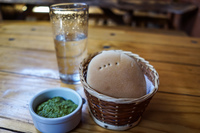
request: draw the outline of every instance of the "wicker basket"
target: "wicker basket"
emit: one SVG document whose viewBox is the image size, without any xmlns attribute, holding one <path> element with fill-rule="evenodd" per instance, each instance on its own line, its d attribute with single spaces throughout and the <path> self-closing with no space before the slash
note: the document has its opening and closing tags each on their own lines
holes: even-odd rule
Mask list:
<svg viewBox="0 0 200 133">
<path fill-rule="evenodd" d="M 159 78 L 158 74 L 152 65 L 151 65 L 146 61 L 142 58 L 137 55 L 127 51 L 122 51 L 122 52 L 136 60 L 144 74 L 145 74 L 152 83 L 154 86 L 153 90 L 150 93 L 143 96 L 139 98 L 115 98 L 99 93 L 90 87 L 86 82 L 87 70 L 88 65 L 92 58 L 101 52 L 90 55 L 81 62 L 80 67 L 80 74 L 81 82 L 84 88 L 84 91 L 86 95 L 89 108 L 89 111 L 94 121 L 99 125 L 105 128 L 115 130 L 126 130 L 138 124 L 145 109 L 149 103 L 151 99 L 157 91 L 158 90 Z"/>
</svg>

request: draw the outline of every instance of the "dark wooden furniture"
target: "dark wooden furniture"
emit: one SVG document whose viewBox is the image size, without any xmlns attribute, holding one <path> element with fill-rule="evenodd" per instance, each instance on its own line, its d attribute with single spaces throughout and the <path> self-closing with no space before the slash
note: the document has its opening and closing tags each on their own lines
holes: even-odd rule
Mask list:
<svg viewBox="0 0 200 133">
<path fill-rule="evenodd" d="M 171 28 L 179 30 L 183 30 L 184 29 L 189 34 L 191 33 L 191 29 L 194 29 L 193 25 L 194 21 L 195 21 L 194 16 L 195 15 L 197 10 L 197 6 L 195 4 L 187 2 L 175 2 L 175 0 L 74 0 L 30 0 L 0 0 L 0 4 L 4 4 L 7 3 L 11 4 L 22 3 L 27 4 L 29 8 L 32 8 L 34 4 L 35 5 L 45 5 L 50 6 L 51 4 L 67 2 L 84 2 L 88 4 L 89 5 L 94 5 L 100 7 L 104 12 L 104 17 L 109 18 L 110 18 L 115 22 L 120 25 L 131 25 L 133 20 L 134 21 L 148 21 L 165 23 L 167 24 L 166 28 Z M 142 17 L 134 16 L 133 13 L 135 11 L 140 11 L 153 12 L 157 13 L 157 12 L 166 14 L 166 18 L 153 18 L 148 16 Z M 115 8 L 126 12 L 126 14 L 122 15 L 116 14 L 112 12 L 111 8 Z M 187 30 L 184 28 L 188 26 Z M 30 11 L 26 13 L 30 13 Z M 97 17 L 101 17 L 103 16 L 99 16 Z"/>
</svg>

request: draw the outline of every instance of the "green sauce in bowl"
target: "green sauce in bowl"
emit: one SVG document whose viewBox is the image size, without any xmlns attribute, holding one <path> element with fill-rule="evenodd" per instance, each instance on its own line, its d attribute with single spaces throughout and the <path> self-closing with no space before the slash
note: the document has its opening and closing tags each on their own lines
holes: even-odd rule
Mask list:
<svg viewBox="0 0 200 133">
<path fill-rule="evenodd" d="M 55 97 L 53 98 L 48 100 L 42 103 L 37 107 L 36 112 L 39 115 L 46 118 L 56 118 L 64 116 L 69 114 L 75 110 L 75 109 L 79 106 L 72 101 L 70 100 L 65 100 L 64 98 L 60 97 Z"/>
</svg>

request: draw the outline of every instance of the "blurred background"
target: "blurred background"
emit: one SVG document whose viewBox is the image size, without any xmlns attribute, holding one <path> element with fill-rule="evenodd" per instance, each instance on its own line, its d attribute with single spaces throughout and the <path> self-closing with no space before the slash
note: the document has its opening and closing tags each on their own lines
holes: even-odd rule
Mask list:
<svg viewBox="0 0 200 133">
<path fill-rule="evenodd" d="M 200 5 L 200 0 L 0 0 L 0 21 L 13 20 L 38 21 L 49 21 L 49 6 L 56 3 L 60 3 L 83 2 L 89 4 L 89 26 L 114 26 L 120 28 L 120 27 L 131 28 L 140 32 L 149 32 L 161 34 L 165 34 L 185 36 L 200 37 L 200 13 L 199 9 Z"/>
</svg>

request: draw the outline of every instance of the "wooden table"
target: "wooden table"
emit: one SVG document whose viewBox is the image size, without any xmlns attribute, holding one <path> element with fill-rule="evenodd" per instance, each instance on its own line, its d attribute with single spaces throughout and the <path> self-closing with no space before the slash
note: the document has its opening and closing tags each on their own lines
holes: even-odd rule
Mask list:
<svg viewBox="0 0 200 133">
<path fill-rule="evenodd" d="M 160 83 L 159 90 L 150 103 L 143 115 L 141 122 L 136 127 L 123 132 L 152 132 L 156 133 L 165 132 L 181 132 L 200 133 L 200 39 L 198 38 L 157 34 L 153 34 L 133 31 L 130 29 L 98 27 L 89 27 L 89 31 L 88 50 L 90 54 L 98 51 L 114 49 L 119 49 L 134 52 L 149 61 L 153 65 L 160 75 Z M 81 85 L 69 85 L 62 83 L 59 79 L 52 35 L 51 26 L 49 22 L 14 22 L 13 21 L 0 23 L 0 132 L 4 133 L 17 132 L 29 132 L 33 133 L 37 132 L 34 126 L 30 115 L 28 109 L 29 100 L 37 93 L 48 88 L 59 87 L 69 87 L 75 90 L 84 97 L 83 89 Z M 98 126 L 91 118 L 87 110 L 87 104 L 84 103 L 81 123 L 78 126 L 73 132 L 103 132 L 115 133 L 117 131 L 107 130 Z"/>
</svg>

